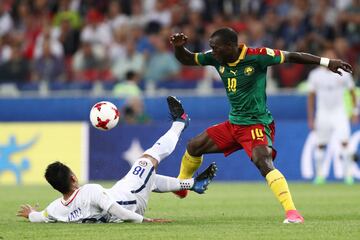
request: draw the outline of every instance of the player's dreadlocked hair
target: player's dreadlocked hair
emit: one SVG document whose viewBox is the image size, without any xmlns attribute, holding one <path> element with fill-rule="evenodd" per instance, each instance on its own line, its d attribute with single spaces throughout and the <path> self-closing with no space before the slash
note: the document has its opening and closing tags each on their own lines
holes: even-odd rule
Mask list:
<svg viewBox="0 0 360 240">
<path fill-rule="evenodd" d="M 227 44 L 238 45 L 238 40 L 237 33 L 231 28 L 221 28 L 217 30 L 211 35 L 211 39 L 212 38 L 216 36 L 220 38 L 224 44 Z"/>
<path fill-rule="evenodd" d="M 64 194 L 69 192 L 70 191 L 71 183 L 71 176 L 72 172 L 69 167 L 68 167 L 60 162 L 57 161 L 49 165 L 48 166 L 45 172 L 45 177 L 49 184 L 55 189 Z"/>
</svg>

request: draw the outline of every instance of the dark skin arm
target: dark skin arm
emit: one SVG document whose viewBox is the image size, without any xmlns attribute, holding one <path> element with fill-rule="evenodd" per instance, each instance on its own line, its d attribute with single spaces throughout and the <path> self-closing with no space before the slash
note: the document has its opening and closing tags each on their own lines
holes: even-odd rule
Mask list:
<svg viewBox="0 0 360 240">
<path fill-rule="evenodd" d="M 181 33 L 174 33 L 170 38 L 170 42 L 174 47 L 175 52 L 175 56 L 178 60 L 180 62 L 185 65 L 197 65 L 195 58 L 195 54 L 184 47 L 186 43 L 188 38 L 185 34 Z M 321 57 L 310 54 L 298 52 L 289 52 L 283 51 L 285 56 L 285 62 L 291 63 L 306 64 L 312 64 L 319 65 Z M 331 59 L 328 68 L 335 73 L 342 75 L 338 68 L 340 68 L 347 72 L 352 73 L 352 69 L 351 65 L 339 59 Z"/>
<path fill-rule="evenodd" d="M 314 64 L 319 65 L 320 63 L 320 57 L 311 54 L 298 52 L 289 52 L 283 51 L 283 52 L 285 56 L 285 61 L 283 62 L 302 64 Z M 328 64 L 328 69 L 337 74 L 342 75 L 342 74 L 339 70 L 339 68 L 349 73 L 352 73 L 352 69 L 351 65 L 339 59 L 330 59 L 329 66 Z"/>
<path fill-rule="evenodd" d="M 175 56 L 179 62 L 180 62 L 184 65 L 189 65 L 193 66 L 198 64 L 196 62 L 195 59 L 195 53 L 192 52 L 187 49 L 186 49 L 184 45 L 186 44 L 188 37 L 182 33 L 174 33 L 170 38 L 170 42 L 174 47 L 175 52 Z"/>
</svg>

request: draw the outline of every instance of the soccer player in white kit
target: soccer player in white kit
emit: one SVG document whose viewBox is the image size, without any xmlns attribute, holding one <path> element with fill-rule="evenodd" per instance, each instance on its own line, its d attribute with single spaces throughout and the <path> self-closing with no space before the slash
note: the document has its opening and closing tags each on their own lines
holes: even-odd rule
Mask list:
<svg viewBox="0 0 360 240">
<path fill-rule="evenodd" d="M 111 189 L 106 189 L 97 184 L 86 184 L 80 187 L 77 179 L 73 172 L 65 165 L 59 162 L 52 163 L 47 168 L 45 174 L 46 179 L 52 187 L 62 193 L 63 197 L 56 199 L 51 203 L 42 211 L 37 211 L 29 205 L 23 205 L 18 212 L 18 216 L 27 218 L 32 222 L 74 222 L 78 223 L 97 222 L 132 222 L 136 223 L 147 222 L 165 222 L 170 221 L 165 219 L 151 219 L 143 216 L 145 212 L 151 191 L 162 192 L 171 192 L 186 189 L 192 190 L 198 193 L 204 193 L 208 185 L 214 177 L 217 170 L 215 163 L 213 163 L 205 170 L 195 178 L 182 180 L 156 174 L 158 163 L 172 153 L 178 141 L 180 135 L 189 123 L 189 119 L 180 102 L 175 97 L 169 96 L 167 99 L 171 116 L 173 120 L 171 128 L 149 149 L 135 162 L 126 176 L 120 180 Z"/>
<path fill-rule="evenodd" d="M 325 156 L 325 149 L 331 138 L 334 136 L 341 142 L 341 156 L 344 166 L 344 179 L 345 183 L 352 184 L 353 180 L 351 169 L 352 161 L 352 155 L 347 147 L 351 132 L 349 118 L 346 112 L 344 101 L 344 92 L 349 89 L 351 94 L 354 108 L 352 114 L 352 118 L 353 122 L 357 122 L 359 112 L 356 106 L 356 99 L 354 87 L 354 82 L 351 74 L 341 70 L 341 75 L 334 73 L 328 69 L 323 67 L 318 67 L 310 72 L 308 79 L 309 87 L 308 102 L 307 106 L 308 112 L 308 124 L 310 129 L 315 131 L 315 135 L 317 140 L 317 147 L 315 151 L 315 162 L 316 176 L 314 180 L 314 184 L 321 184 L 325 182 L 325 175 L 322 170 Z M 328 49 L 323 52 L 325 56 L 332 59 L 336 57 L 335 53 L 332 49 Z M 316 99 L 316 112 L 314 118 L 315 106 L 315 97 Z"/>
</svg>

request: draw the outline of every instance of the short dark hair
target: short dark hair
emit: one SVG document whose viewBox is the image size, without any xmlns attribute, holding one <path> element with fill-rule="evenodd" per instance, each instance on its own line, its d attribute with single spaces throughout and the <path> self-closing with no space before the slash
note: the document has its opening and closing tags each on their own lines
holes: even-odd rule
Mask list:
<svg viewBox="0 0 360 240">
<path fill-rule="evenodd" d="M 71 178 L 72 172 L 70 168 L 64 164 L 60 163 L 62 162 L 56 161 L 58 162 L 51 163 L 47 168 L 45 172 L 45 177 L 48 183 L 55 189 L 64 194 L 69 192 L 71 187 Z"/>
<path fill-rule="evenodd" d="M 237 45 L 238 43 L 238 37 L 236 32 L 231 28 L 225 27 L 227 28 L 221 28 L 212 33 L 211 38 L 215 37 L 219 37 L 223 42 L 225 44 L 233 44 Z"/>
</svg>

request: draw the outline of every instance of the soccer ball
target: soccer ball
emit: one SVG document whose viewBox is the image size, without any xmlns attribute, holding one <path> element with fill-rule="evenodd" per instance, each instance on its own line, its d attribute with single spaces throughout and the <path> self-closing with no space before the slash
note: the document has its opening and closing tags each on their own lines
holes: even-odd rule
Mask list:
<svg viewBox="0 0 360 240">
<path fill-rule="evenodd" d="M 90 120 L 93 126 L 98 129 L 101 130 L 106 131 L 111 129 L 115 127 L 118 123 L 120 114 L 117 108 L 113 103 L 106 101 L 102 101 L 97 103 L 91 108 L 90 115 Z"/>
</svg>

